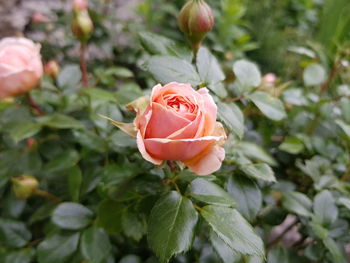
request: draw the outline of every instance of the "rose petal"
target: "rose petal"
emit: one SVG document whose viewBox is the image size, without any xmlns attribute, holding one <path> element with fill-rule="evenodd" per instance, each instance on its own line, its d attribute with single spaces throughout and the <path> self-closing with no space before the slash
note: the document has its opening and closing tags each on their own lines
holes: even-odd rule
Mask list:
<svg viewBox="0 0 350 263">
<path fill-rule="evenodd" d="M 25 92 L 29 90 L 30 90 L 38 85 L 40 79 L 39 78 L 34 71 L 25 70 L 20 72 L 1 77 L 0 86 L 0 97 L 16 96 L 17 95 Z"/>
<path fill-rule="evenodd" d="M 165 138 L 171 134 L 182 128 L 191 122 L 176 114 L 173 110 L 169 110 L 157 103 L 152 103 L 152 115 L 147 125 L 144 138 Z"/>
<path fill-rule="evenodd" d="M 215 126 L 217 115 L 217 107 L 214 101 L 207 88 L 202 88 L 198 90 L 198 92 L 202 97 L 204 102 L 204 106 L 200 109 L 205 113 L 206 122 L 205 120 L 204 130 L 205 128 L 204 135 L 206 136 L 210 136 L 215 128 Z"/>
<path fill-rule="evenodd" d="M 144 142 L 147 152 L 156 158 L 164 160 L 184 161 L 192 159 L 196 157 L 208 147 L 215 144 L 223 138 L 212 136 L 208 136 L 195 139 L 182 139 L 178 140 L 164 139 L 155 138 L 151 139 L 145 139 Z"/>
<path fill-rule="evenodd" d="M 201 123 L 203 118 L 203 114 L 201 113 L 199 114 L 198 114 L 195 120 L 189 123 L 189 124 L 173 133 L 166 138 L 169 139 L 173 139 L 171 140 L 180 139 L 184 139 L 195 138 L 195 136 Z"/>
<path fill-rule="evenodd" d="M 225 156 L 225 152 L 224 148 L 217 145 L 209 148 L 199 156 L 189 162 L 185 162 L 185 164 L 189 169 L 192 172 L 198 175 L 208 175 L 220 169 L 223 160 L 224 160 Z"/>
<path fill-rule="evenodd" d="M 148 161 L 156 165 L 160 165 L 162 162 L 162 160 L 154 158 L 146 151 L 144 141 L 141 135 L 141 133 L 142 132 L 138 131 L 136 139 L 137 145 L 138 148 L 143 158 Z"/>
</svg>

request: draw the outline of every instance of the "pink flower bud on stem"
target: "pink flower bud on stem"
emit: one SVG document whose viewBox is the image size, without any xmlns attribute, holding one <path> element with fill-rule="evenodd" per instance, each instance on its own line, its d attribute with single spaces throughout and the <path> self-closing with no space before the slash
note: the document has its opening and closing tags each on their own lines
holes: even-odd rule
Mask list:
<svg viewBox="0 0 350 263">
<path fill-rule="evenodd" d="M 16 196 L 17 197 L 21 199 L 27 199 L 33 195 L 38 188 L 39 184 L 36 178 L 30 175 L 20 175 L 22 176 L 15 177 L 11 179 L 12 183 L 13 190 Z"/>
<path fill-rule="evenodd" d="M 208 4 L 203 0 L 191 0 L 184 5 L 179 14 L 178 20 L 178 24 L 181 31 L 185 34 L 189 41 L 191 45 L 194 55 L 196 55 L 206 34 L 211 31 L 214 25 L 214 18 L 212 10 Z"/>
<path fill-rule="evenodd" d="M 51 61 L 47 62 L 44 68 L 44 72 L 49 76 L 54 79 L 56 79 L 60 71 L 60 68 L 56 61 L 52 60 L 49 60 Z"/>
</svg>

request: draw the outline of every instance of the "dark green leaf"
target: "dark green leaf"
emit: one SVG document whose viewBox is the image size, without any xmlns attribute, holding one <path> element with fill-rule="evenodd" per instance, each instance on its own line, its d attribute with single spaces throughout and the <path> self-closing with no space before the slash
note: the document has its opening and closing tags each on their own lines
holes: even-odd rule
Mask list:
<svg viewBox="0 0 350 263">
<path fill-rule="evenodd" d="M 281 120 L 286 117 L 286 114 L 285 109 L 283 103 L 277 98 L 273 97 L 267 93 L 265 92 L 260 91 L 256 91 L 248 96 L 248 98 L 252 100 L 255 105 L 259 108 L 264 115 L 270 119 L 277 121 Z"/>
<path fill-rule="evenodd" d="M 121 203 L 110 200 L 105 200 L 100 203 L 100 204 L 98 208 L 97 217 L 97 225 L 103 227 L 107 233 L 111 234 L 115 234 L 120 232 L 122 229 L 122 218 L 123 212 L 125 208 Z"/>
<path fill-rule="evenodd" d="M 261 75 L 260 71 L 257 66 L 253 63 L 245 60 L 239 60 L 234 63 L 233 68 L 233 72 L 234 72 L 239 83 L 239 85 L 241 85 L 243 90 L 247 89 L 248 90 L 252 89 L 251 88 L 259 86 L 261 82 Z"/>
<path fill-rule="evenodd" d="M 11 129 L 9 130 L 8 131 L 11 137 L 16 143 L 22 140 L 30 137 L 35 135 L 36 134 L 41 130 L 41 126 L 39 123 L 31 122 L 27 121 L 29 122 L 17 122 L 16 125 L 11 126 Z"/>
<path fill-rule="evenodd" d="M 37 118 L 37 120 L 40 124 L 51 128 L 64 129 L 80 129 L 84 127 L 80 122 L 73 118 L 69 116 L 56 113 L 50 116 L 46 116 Z"/>
<path fill-rule="evenodd" d="M 272 249 L 269 252 L 267 261 L 269 262 L 267 263 L 290 263 L 288 252 L 285 248 L 281 247 L 276 247 Z"/>
<path fill-rule="evenodd" d="M 262 240 L 260 238 L 254 231 L 250 224 L 242 217 L 238 211 L 232 208 L 216 206 L 212 205 L 209 205 L 201 209 L 201 213 L 204 218 L 209 224 L 213 230 L 218 236 L 221 239 L 230 247 L 234 250 L 240 253 L 259 256 L 264 257 L 264 248 Z"/>
<path fill-rule="evenodd" d="M 237 209 L 247 220 L 252 221 L 254 220 L 262 205 L 262 195 L 260 190 L 254 182 L 248 178 L 242 176 L 236 175 L 232 175 L 229 179 L 227 186 L 228 191 L 231 196 L 237 201 Z"/>
<path fill-rule="evenodd" d="M 217 104 L 218 108 L 218 114 L 220 119 L 227 125 L 229 129 L 235 133 L 240 139 L 243 137 L 244 131 L 244 123 L 243 114 L 238 106 L 237 106 L 233 103 L 223 103 L 221 102 Z"/>
<path fill-rule="evenodd" d="M 335 200 L 331 193 L 327 190 L 323 190 L 322 192 L 318 193 L 315 197 L 313 207 L 314 212 L 315 216 L 315 221 L 324 225 L 328 225 L 329 226 L 337 219 L 338 215 L 338 210 L 335 204 Z"/>
<path fill-rule="evenodd" d="M 77 203 L 66 202 L 60 204 L 54 211 L 52 217 L 52 221 L 58 226 L 65 229 L 75 230 L 83 228 L 90 224 L 93 214 L 90 210 L 82 205 Z"/>
<path fill-rule="evenodd" d="M 239 167 L 241 171 L 242 171 L 247 175 L 253 178 L 263 180 L 269 182 L 276 182 L 276 177 L 275 179 L 274 173 L 270 166 L 264 163 L 259 163 L 255 164 L 251 163 L 248 159 L 244 158 L 239 158 Z"/>
<path fill-rule="evenodd" d="M 73 87 L 77 85 L 80 81 L 81 77 L 81 71 L 78 65 L 69 65 L 65 67 L 64 67 L 58 76 L 57 80 L 58 86 L 63 87 Z"/>
<path fill-rule="evenodd" d="M 234 206 L 236 203 L 228 193 L 216 184 L 214 183 L 201 178 L 197 178 L 191 182 L 187 191 L 188 192 L 190 196 L 199 201 L 204 202 L 208 204 L 212 204 L 224 206 Z"/>
<path fill-rule="evenodd" d="M 312 202 L 307 196 L 299 192 L 287 192 L 283 194 L 282 204 L 285 209 L 296 214 L 301 216 L 310 217 L 311 214 Z"/>
<path fill-rule="evenodd" d="M 30 241 L 31 237 L 31 232 L 27 229 L 26 225 L 22 222 L 10 219 L 6 219 L 0 218 L 0 244 L 2 245 L 6 245 L 12 247 L 19 248 L 24 246 Z"/>
<path fill-rule="evenodd" d="M 60 154 L 54 159 L 47 163 L 45 167 L 44 166 L 44 171 L 47 173 L 54 173 L 59 172 L 72 167 L 77 164 L 80 158 L 79 154 L 74 150 L 68 150 Z"/>
<path fill-rule="evenodd" d="M 138 241 L 146 234 L 147 230 L 147 226 L 145 220 L 142 216 L 137 213 L 130 211 L 127 210 L 123 213 L 122 218 L 122 223 L 123 231 L 125 235 L 132 238 L 137 241 Z"/>
<path fill-rule="evenodd" d="M 239 148 L 244 154 L 245 155 L 253 159 L 264 162 L 272 166 L 276 166 L 277 164 L 275 160 L 272 156 L 268 154 L 265 150 L 258 145 L 250 142 L 242 141 L 238 143 L 237 148 Z"/>
<path fill-rule="evenodd" d="M 194 230 L 198 217 L 197 213 L 190 200 L 173 191 L 168 194 L 157 201 L 150 214 L 148 228 L 148 241 L 150 246 L 155 252 L 160 259 L 161 262 L 168 262 L 172 256 L 185 251 L 188 250 L 193 239 Z"/>
<path fill-rule="evenodd" d="M 290 138 L 286 138 L 280 146 L 279 144 L 279 149 L 283 151 L 287 152 L 291 154 L 297 154 L 303 151 L 304 147 L 303 142 L 300 140 L 296 138 L 288 137 Z"/>
<path fill-rule="evenodd" d="M 4 263 L 30 263 L 35 253 L 35 250 L 32 248 L 26 248 L 28 249 L 24 249 L 17 251 L 11 252 L 11 253 L 7 255 Z"/>
<path fill-rule="evenodd" d="M 201 47 L 198 52 L 197 54 L 197 58 L 196 63 L 199 75 L 202 81 L 209 84 L 212 83 L 214 84 L 224 80 L 225 76 L 221 69 L 221 68 L 217 60 L 210 52 L 207 48 L 203 47 Z"/>
<path fill-rule="evenodd" d="M 80 190 L 82 182 L 82 174 L 80 168 L 77 166 L 75 166 L 68 170 L 68 181 L 69 189 L 72 200 L 72 201 L 77 202 L 79 201 Z"/>
<path fill-rule="evenodd" d="M 189 83 L 194 87 L 202 83 L 201 82 L 200 78 L 194 67 L 190 63 L 185 60 L 174 57 L 168 56 L 153 56 L 147 63 L 147 68 L 149 72 L 153 75 L 155 79 L 163 84 L 166 84 L 170 82 Z"/>
<path fill-rule="evenodd" d="M 329 237 L 327 237 L 327 238 L 323 240 L 323 242 L 326 248 L 328 249 L 332 256 L 333 260 L 332 262 L 335 263 L 344 263 L 348 262 L 345 257 L 345 256 L 342 251 L 338 245 L 334 240 Z"/>
<path fill-rule="evenodd" d="M 104 259 L 106 259 L 110 253 L 111 247 L 110 241 L 108 236 L 102 228 L 94 227 L 90 227 L 83 232 L 81 239 L 80 250 L 84 258 L 88 260 L 92 263 L 102 263 Z"/>
<path fill-rule="evenodd" d="M 211 231 L 210 234 L 210 240 L 213 247 L 216 252 L 217 253 L 224 263 L 234 263 L 240 259 L 240 257 L 239 253 L 236 252 L 230 247 L 213 231 Z"/>
<path fill-rule="evenodd" d="M 68 235 L 64 235 L 56 234 L 51 236 L 47 238 L 42 242 L 39 245 L 37 249 L 38 257 L 38 263 L 68 263 L 70 258 L 77 249 L 78 247 L 79 238 L 80 234 L 78 233 Z"/>
<path fill-rule="evenodd" d="M 326 78 L 326 72 L 324 68 L 321 65 L 317 64 L 311 64 L 305 68 L 303 75 L 304 84 L 307 86 L 311 86 L 318 85 L 322 84 L 325 80 Z"/>
</svg>

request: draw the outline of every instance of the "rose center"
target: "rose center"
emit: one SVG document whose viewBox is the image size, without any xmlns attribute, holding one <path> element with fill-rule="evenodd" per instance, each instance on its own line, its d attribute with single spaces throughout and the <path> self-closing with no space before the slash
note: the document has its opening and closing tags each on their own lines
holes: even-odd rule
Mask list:
<svg viewBox="0 0 350 263">
<path fill-rule="evenodd" d="M 191 101 L 189 98 L 181 96 L 177 96 L 173 94 L 169 94 L 164 97 L 164 99 L 166 102 L 168 107 L 171 108 L 176 111 L 182 113 L 194 113 L 196 108 L 196 107 Z"/>
</svg>

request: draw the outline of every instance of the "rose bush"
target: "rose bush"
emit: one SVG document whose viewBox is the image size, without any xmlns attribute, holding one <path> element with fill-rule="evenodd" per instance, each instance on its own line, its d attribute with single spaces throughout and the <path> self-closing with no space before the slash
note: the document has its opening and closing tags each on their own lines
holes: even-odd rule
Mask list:
<svg viewBox="0 0 350 263">
<path fill-rule="evenodd" d="M 217 114 L 217 107 L 213 99 L 206 88 L 202 88 L 196 91 L 188 84 L 184 84 L 173 82 L 162 86 L 159 84 L 153 88 L 150 99 L 150 103 L 144 111 L 139 109 L 134 123 L 137 130 L 137 145 L 143 157 L 147 160 L 157 165 L 161 164 L 163 160 L 181 161 L 193 172 L 199 175 L 207 175 L 219 169 L 225 156 L 225 152 L 222 145 L 225 140 L 226 135 L 221 123 L 216 122 Z"/>
<path fill-rule="evenodd" d="M 16 96 L 24 93 L 36 87 L 41 79 L 43 72 L 43 66 L 41 60 L 40 49 L 40 45 L 35 43 L 28 39 L 24 38 L 4 38 L 0 43 L 0 97 Z"/>
</svg>

